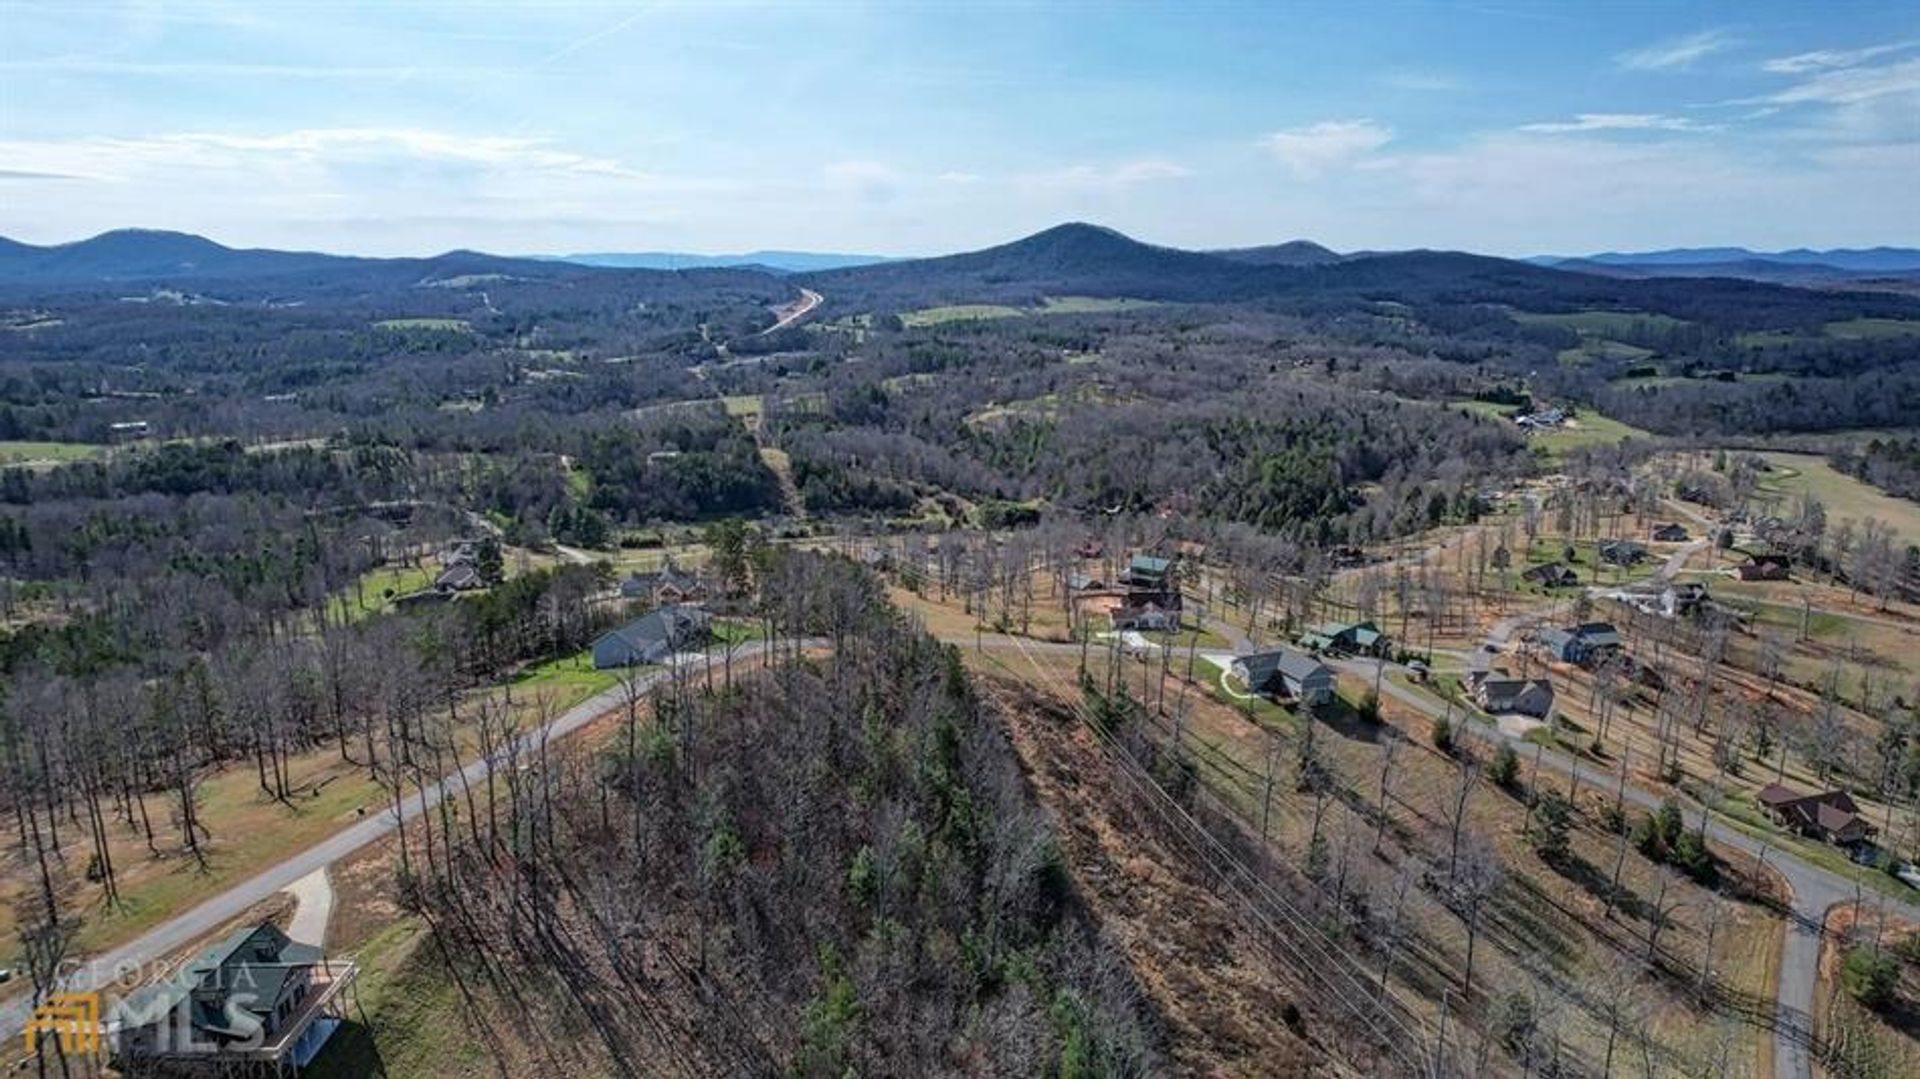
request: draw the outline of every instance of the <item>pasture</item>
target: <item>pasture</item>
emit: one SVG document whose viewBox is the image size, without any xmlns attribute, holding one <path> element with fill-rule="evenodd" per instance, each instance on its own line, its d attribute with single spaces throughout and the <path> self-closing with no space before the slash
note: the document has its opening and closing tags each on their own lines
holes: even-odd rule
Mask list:
<svg viewBox="0 0 1920 1079">
<path fill-rule="evenodd" d="M 1807 494 L 1819 499 L 1824 506 L 1830 523 L 1849 518 L 1860 520 L 1875 518 L 1888 525 L 1908 543 L 1920 542 L 1920 503 L 1894 496 L 1837 471 L 1823 457 L 1812 454 L 1770 452 L 1763 455 L 1774 468 L 1761 479 L 1761 491 L 1788 501 Z"/>
</svg>

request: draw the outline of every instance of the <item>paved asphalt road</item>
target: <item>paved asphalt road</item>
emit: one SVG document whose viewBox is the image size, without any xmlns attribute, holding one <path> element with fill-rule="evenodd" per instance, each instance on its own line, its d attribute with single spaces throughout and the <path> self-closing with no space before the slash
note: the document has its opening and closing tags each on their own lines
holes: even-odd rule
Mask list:
<svg viewBox="0 0 1920 1079">
<path fill-rule="evenodd" d="M 1777 1079 L 1810 1079 L 1813 1067 L 1809 1051 L 1822 929 L 1827 911 L 1836 904 L 1854 900 L 1856 886 L 1845 878 L 1715 819 L 1709 822 L 1707 833 L 1711 841 L 1761 859 L 1781 874 L 1791 891 L 1792 912 L 1782 950 L 1776 1005 L 1775 1072 Z M 1564 775 L 1576 776 L 1581 786 L 1611 789 L 1617 784 L 1617 774 L 1598 770 L 1550 748 L 1540 753 L 1540 764 Z M 1445 707 L 1429 694 L 1383 679 L 1383 692 L 1431 717 L 1445 714 Z M 1534 747 L 1489 725 L 1466 721 L 1455 729 L 1489 743 L 1511 742 L 1517 751 Z M 1646 810 L 1657 810 L 1666 796 L 1630 784 L 1625 789 L 1625 799 Z M 1486 642 L 1497 650 L 1526 618 L 1513 618 L 1497 623 Z M 1885 909 L 1920 922 L 1920 904 L 1885 899 Z M 1375 665 L 1362 661 L 1340 661 L 1334 665 L 1352 674 L 1372 679 Z M 1662 570 L 1663 577 L 1675 572 L 1685 560 L 1679 554 Z M 1473 661 L 1484 668 L 1489 651 L 1475 652 Z"/>
<path fill-rule="evenodd" d="M 399 819 L 391 808 L 371 813 L 348 828 L 257 875 L 232 886 L 136 938 L 89 961 L 63 979 L 62 987 L 70 991 L 102 990 L 114 984 L 123 970 L 139 975 L 263 900 L 396 830 Z M 486 779 L 487 761 L 478 760 L 405 799 L 400 815 L 410 821 L 467 785 L 482 783 Z M 574 706 L 547 726 L 547 736 L 559 739 L 624 703 L 626 688 L 617 686 Z M 0 1008 L 0 1031 L 15 1032 L 24 1028 L 30 1003 L 23 995 Z M 541 732 L 535 730 L 524 733 L 515 743 L 522 756 L 537 748 Z M 734 660 L 744 660 L 764 651 L 764 644 L 755 641 L 734 650 Z M 672 674 L 669 670 L 647 676 L 641 684 L 648 687 Z M 720 657 L 708 656 L 703 666 L 719 666 Z"/>
<path fill-rule="evenodd" d="M 1784 944 L 1779 983 L 1776 1073 L 1779 1079 L 1809 1079 L 1812 1073 L 1808 1049 L 1821 927 L 1828 908 L 1854 898 L 1855 886 L 1846 879 L 1715 820 L 1709 823 L 1708 836 L 1715 842 L 1760 858 L 1781 873 L 1791 889 L 1794 915 Z M 69 990 L 99 989 L 112 985 L 119 970 L 144 971 L 263 900 L 396 830 L 398 819 L 390 808 L 357 823 L 83 965 L 63 982 Z M 404 801 L 401 816 L 410 821 L 459 789 L 485 779 L 486 761 L 475 761 L 458 774 L 448 776 Z M 575 706 L 548 725 L 548 737 L 566 736 L 622 703 L 626 690 L 617 686 Z M 1543 765 L 1564 775 L 1577 775 L 1582 785 L 1609 788 L 1616 778 L 1549 749 L 1538 756 Z M 1079 651 L 1079 645 L 1049 644 L 995 634 L 951 642 L 997 649 Z M 1426 694 L 1383 679 L 1383 692 L 1428 715 L 1443 714 L 1442 705 Z M 20 998 L 0 1008 L 0 1030 L 15 1031 L 25 1025 L 27 1001 Z M 1487 640 L 1498 649 L 1529 617 L 1501 620 Z M 1517 741 L 1486 725 L 1466 722 L 1459 730 L 1488 742 Z M 1630 785 L 1625 796 L 1638 807 L 1657 810 L 1664 796 Z M 1216 620 L 1211 624 L 1240 650 L 1252 644 L 1238 628 Z M 1376 672 L 1373 663 L 1339 660 L 1337 668 L 1371 680 Z M 1670 577 L 1702 543 L 1677 553 L 1657 574 Z M 1920 905 L 1888 900 L 1887 909 L 1920 922 Z M 762 653 L 766 645 L 756 642 L 735 650 L 736 660 Z M 522 753 L 533 749 L 541 732 L 531 731 L 517 742 Z M 1475 652 L 1470 662 L 1483 667 L 1490 652 Z M 648 686 L 669 675 L 661 671 L 644 680 Z"/>
</svg>

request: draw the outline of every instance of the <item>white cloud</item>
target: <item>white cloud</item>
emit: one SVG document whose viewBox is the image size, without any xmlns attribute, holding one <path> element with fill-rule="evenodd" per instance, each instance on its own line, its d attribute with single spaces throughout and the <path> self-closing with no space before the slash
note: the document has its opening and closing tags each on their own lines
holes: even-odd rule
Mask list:
<svg viewBox="0 0 1920 1079">
<path fill-rule="evenodd" d="M 1841 68 L 1823 71 L 1776 93 L 1740 100 L 1740 104 L 1791 104 L 1814 103 L 1837 105 L 1851 105 L 1890 95 L 1920 93 L 1920 59 L 1911 59 L 1902 62 L 1877 66 Z"/>
<path fill-rule="evenodd" d="M 1707 55 L 1726 49 L 1735 43 L 1735 39 L 1723 30 L 1714 29 L 1680 37 L 1667 39 L 1619 54 L 1614 58 L 1621 66 L 1642 70 L 1657 70 L 1685 68 Z"/>
<path fill-rule="evenodd" d="M 1849 50 L 1816 50 L 1768 60 L 1762 66 L 1765 71 L 1782 74 L 1803 74 L 1823 70 L 1853 67 L 1879 56 L 1912 48 L 1920 42 L 1907 41 L 1884 44 Z"/>
<path fill-rule="evenodd" d="M 180 133 L 126 138 L 98 137 L 70 140 L 0 141 L 0 156 L 22 167 L 104 180 L 127 178 L 159 170 L 198 170 L 279 167 L 346 168 L 382 164 L 398 168 L 455 164 L 486 170 L 568 173 L 643 180 L 654 178 L 609 159 L 556 149 L 545 139 L 515 136 L 472 136 L 409 128 L 326 128 L 261 135 L 210 133 Z"/>
<path fill-rule="evenodd" d="M 1543 133 L 1566 133 L 1604 131 L 1695 131 L 1714 130 L 1711 126 L 1701 125 L 1685 118 L 1654 114 L 1606 113 L 1580 113 L 1573 120 L 1529 123 L 1519 126 L 1520 131 Z"/>
<path fill-rule="evenodd" d="M 1322 121 L 1311 125 L 1279 131 L 1265 137 L 1262 141 L 1268 150 L 1299 178 L 1313 178 L 1354 163 L 1390 142 L 1393 136 L 1391 129 L 1370 119 Z"/>
</svg>

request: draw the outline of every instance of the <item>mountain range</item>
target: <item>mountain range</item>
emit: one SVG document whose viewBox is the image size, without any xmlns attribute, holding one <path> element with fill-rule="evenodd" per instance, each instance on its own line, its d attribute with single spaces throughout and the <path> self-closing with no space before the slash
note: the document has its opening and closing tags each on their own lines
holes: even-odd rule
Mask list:
<svg viewBox="0 0 1920 1079">
<path fill-rule="evenodd" d="M 874 264 L 899 260 L 888 256 L 776 250 L 760 250 L 738 255 L 710 255 L 674 252 L 631 252 L 580 253 L 554 256 L 555 260 L 581 265 L 609 268 L 671 270 L 699 268 L 732 268 L 761 269 L 783 273 L 803 273 Z"/>
<path fill-rule="evenodd" d="M 1676 315 L 1732 303 L 1775 310 L 1815 302 L 1813 292 L 1727 277 L 1755 277 L 1788 264 L 1772 262 L 1742 275 L 1718 272 L 1726 263 L 1698 262 L 1653 269 L 1629 261 L 1565 260 L 1551 264 L 1446 251 L 1338 252 L 1307 241 L 1216 251 L 1196 251 L 1144 243 L 1106 227 L 1071 222 L 992 248 L 930 258 L 868 261 L 822 269 L 768 269 L 764 261 L 733 268 L 624 268 L 456 251 L 426 258 L 369 258 L 259 249 L 235 249 L 196 235 L 150 230 L 118 230 L 66 245 L 36 246 L 0 239 L 0 287 L 11 293 L 105 291 L 173 285 L 232 298 L 372 295 L 425 286 L 502 288 L 509 282 L 592 282 L 596 288 L 706 289 L 731 282 L 765 294 L 770 272 L 825 294 L 830 311 L 902 311 L 930 305 L 979 302 L 1033 304 L 1048 296 L 1080 295 L 1188 302 L 1225 302 L 1269 298 L 1355 303 L 1382 299 L 1449 305 L 1505 304 L 1539 311 L 1591 306 L 1667 311 Z M 1914 300 L 1890 296 L 1853 298 L 1860 312 L 1912 313 Z M 1792 266 L 1796 283 L 1850 289 L 1848 281 L 1818 281 L 1822 264 Z M 863 258 L 788 252 L 801 267 L 811 259 Z"/>
</svg>

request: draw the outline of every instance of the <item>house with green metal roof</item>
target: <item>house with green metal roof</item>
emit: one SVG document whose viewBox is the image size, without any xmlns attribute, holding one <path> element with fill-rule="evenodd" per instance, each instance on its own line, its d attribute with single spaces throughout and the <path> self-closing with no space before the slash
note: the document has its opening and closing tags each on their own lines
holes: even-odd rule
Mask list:
<svg viewBox="0 0 1920 1079">
<path fill-rule="evenodd" d="M 311 1060 L 345 1015 L 346 994 L 356 974 L 352 962 L 328 962 L 319 947 L 293 941 L 271 922 L 238 929 L 158 982 L 131 993 L 108 1011 L 107 1033 L 122 1071 L 229 1072 L 237 1065 L 302 1067 Z"/>
<path fill-rule="evenodd" d="M 1351 623 L 1329 623 L 1313 626 L 1299 638 L 1299 645 L 1312 651 L 1377 656 L 1385 656 L 1391 652 L 1391 639 L 1370 620 Z"/>
<path fill-rule="evenodd" d="M 1131 589 L 1164 590 L 1170 583 L 1173 570 L 1173 559 L 1144 554 L 1135 554 L 1129 559 L 1126 582 Z"/>
</svg>

